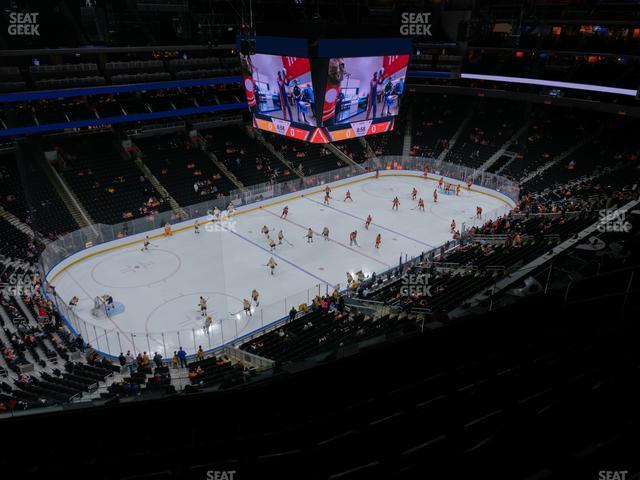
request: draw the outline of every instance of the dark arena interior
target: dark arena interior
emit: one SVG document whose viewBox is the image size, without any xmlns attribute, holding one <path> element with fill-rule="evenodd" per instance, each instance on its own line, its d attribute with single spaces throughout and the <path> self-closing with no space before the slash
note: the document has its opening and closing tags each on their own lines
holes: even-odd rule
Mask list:
<svg viewBox="0 0 640 480">
<path fill-rule="evenodd" d="M 625 0 L 3 0 L 0 17 L 0 477 L 4 479 L 195 480 L 380 480 L 385 479 L 640 480 L 640 306 L 640 195 L 640 1 Z"/>
</svg>

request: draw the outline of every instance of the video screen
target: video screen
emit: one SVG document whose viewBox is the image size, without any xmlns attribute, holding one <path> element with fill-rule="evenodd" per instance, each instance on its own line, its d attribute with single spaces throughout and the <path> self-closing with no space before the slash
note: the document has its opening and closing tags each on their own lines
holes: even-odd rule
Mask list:
<svg viewBox="0 0 640 480">
<path fill-rule="evenodd" d="M 241 55 L 241 62 L 243 82 L 249 108 L 254 113 L 290 122 L 313 126 L 317 125 L 314 110 L 315 105 L 311 74 L 310 62 L 308 58 L 262 54 Z"/>
<path fill-rule="evenodd" d="M 409 55 L 395 55 L 389 56 L 338 58 L 329 58 L 328 74 L 322 114 L 322 126 L 328 126 L 367 121 L 375 121 L 380 118 L 394 116 L 398 114 L 401 98 L 404 91 L 406 74 L 409 61 Z"/>
</svg>

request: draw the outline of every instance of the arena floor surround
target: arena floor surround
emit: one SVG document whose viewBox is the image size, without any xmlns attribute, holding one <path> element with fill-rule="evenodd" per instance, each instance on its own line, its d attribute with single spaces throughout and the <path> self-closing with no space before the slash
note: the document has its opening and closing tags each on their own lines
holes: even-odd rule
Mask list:
<svg viewBox="0 0 640 480">
<path fill-rule="evenodd" d="M 437 204 L 432 200 L 437 178 L 424 178 L 420 172 L 386 171 L 376 178 L 370 173 L 328 184 L 332 189 L 329 205 L 323 205 L 325 185 L 241 207 L 225 221 L 209 224 L 203 217 L 199 235 L 194 233 L 192 220 L 173 225 L 173 235 L 165 237 L 160 229 L 149 232 L 151 244 L 146 252 L 141 250 L 144 233 L 95 246 L 72 255 L 51 269 L 46 277 L 66 303 L 75 295 L 80 299 L 74 313 L 81 321 L 78 330 L 98 351 L 117 356 L 122 351 L 159 353 L 169 357 L 181 346 L 191 354 L 199 346 L 209 350 L 261 329 L 287 315 L 290 308 L 310 301 L 315 294 L 346 287 L 346 272 L 381 273 L 398 265 L 400 258 L 417 256 L 452 239 L 450 224 L 454 219 L 459 229 L 463 221 L 468 228 L 503 213 L 514 205 L 506 195 L 475 185 L 469 192 L 464 185 L 459 196 L 439 194 Z M 95 297 L 106 294 L 112 296 L 117 307 L 107 315 L 92 315 Z M 268 226 L 272 239 L 282 230 L 285 240 L 271 253 L 266 235 L 260 232 L 264 225 Z M 213 324 L 206 330 L 198 303 L 201 296 L 206 299 Z M 252 316 L 243 312 L 242 299 L 251 300 L 252 289 L 259 291 L 259 306 L 252 302 Z M 425 211 L 420 211 L 410 194 L 414 186 L 425 203 Z M 266 265 L 271 256 L 277 263 L 273 276 Z M 349 233 L 358 231 L 357 245 L 350 246 Z M 392 200 L 397 195 L 401 203 L 397 211 L 392 211 Z M 314 232 L 313 243 L 308 243 L 306 236 L 309 226 Z M 475 218 L 477 205 L 486 212 L 480 220 Z M 330 230 L 328 241 L 319 234 L 325 226 Z M 374 218 L 368 230 L 364 225 L 368 214 Z M 284 206 L 289 206 L 288 218 L 280 218 Z M 375 238 L 380 233 L 382 241 L 379 249 L 375 247 Z M 343 201 L 348 189 L 354 201 Z"/>
</svg>

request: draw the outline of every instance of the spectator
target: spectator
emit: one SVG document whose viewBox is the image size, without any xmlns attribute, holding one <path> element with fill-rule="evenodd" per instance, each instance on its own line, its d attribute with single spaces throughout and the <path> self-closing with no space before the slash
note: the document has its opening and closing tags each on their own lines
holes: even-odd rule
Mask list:
<svg viewBox="0 0 640 480">
<path fill-rule="evenodd" d="M 129 368 L 130 374 L 134 373 L 135 369 L 135 360 L 133 356 L 130 351 L 127 351 L 127 353 L 125 357 L 126 359 L 126 364 Z"/>
<path fill-rule="evenodd" d="M 124 367 L 126 364 L 126 358 L 123 353 L 124 352 L 120 352 L 118 359 L 120 366 Z"/>
<path fill-rule="evenodd" d="M 175 350 L 172 359 L 172 368 L 178 368 L 178 362 L 179 364 L 177 352 Z"/>
<path fill-rule="evenodd" d="M 163 366 L 162 361 L 163 358 L 161 354 L 157 352 L 155 352 L 154 355 L 153 360 L 156 365 L 157 368 L 161 368 Z"/>
<path fill-rule="evenodd" d="M 84 340 L 81 334 L 80 334 L 76 337 L 75 342 L 76 346 L 80 349 L 81 352 L 84 352 L 85 348 L 85 345 Z"/>
<path fill-rule="evenodd" d="M 289 321 L 293 321 L 294 320 L 297 313 L 297 311 L 293 305 L 291 309 L 289 312 Z"/>
<path fill-rule="evenodd" d="M 188 366 L 186 358 L 186 352 L 182 349 L 181 345 L 177 354 L 180 364 L 181 369 L 182 368 L 186 368 Z"/>
</svg>

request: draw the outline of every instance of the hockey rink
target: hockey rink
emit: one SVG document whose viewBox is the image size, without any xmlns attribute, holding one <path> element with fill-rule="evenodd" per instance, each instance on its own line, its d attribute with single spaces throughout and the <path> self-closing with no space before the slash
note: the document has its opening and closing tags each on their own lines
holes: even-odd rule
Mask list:
<svg viewBox="0 0 640 480">
<path fill-rule="evenodd" d="M 202 224 L 199 234 L 195 234 L 190 221 L 174 225 L 174 235 L 165 238 L 159 229 L 148 233 L 152 240 L 148 251 L 141 251 L 144 235 L 132 236 L 79 252 L 54 267 L 46 277 L 66 302 L 75 295 L 80 298 L 72 325 L 99 351 L 117 356 L 121 351 L 159 353 L 170 358 L 180 345 L 190 354 L 200 346 L 208 350 L 252 333 L 286 316 L 291 308 L 310 301 L 315 294 L 330 292 L 339 284 L 342 290 L 346 285 L 346 272 L 381 273 L 398 265 L 400 258 L 417 256 L 451 239 L 450 224 L 455 219 L 459 229 L 464 221 L 468 227 L 504 213 L 514 205 L 505 195 L 480 187 L 463 188 L 460 196 L 439 194 L 437 205 L 432 199 L 437 180 L 423 178 L 419 172 L 383 172 L 379 179 L 367 174 L 329 184 L 332 189 L 330 205 L 323 205 L 324 192 L 318 187 L 238 208 L 233 216 L 222 222 Z M 95 296 L 110 294 L 118 308 L 110 315 L 92 315 Z M 281 229 L 286 240 L 272 253 L 261 229 L 266 224 L 274 238 Z M 254 287 L 260 293 L 259 306 L 252 302 L 252 315 L 244 315 L 241 300 L 250 299 Z M 207 331 L 198 304 L 200 295 L 206 299 L 213 324 Z M 419 211 L 410 194 L 414 186 L 427 205 L 424 212 Z M 349 246 L 349 233 L 358 230 L 358 246 Z M 272 276 L 266 264 L 272 255 L 278 264 Z M 330 231 L 330 241 L 324 240 L 319 234 L 326 225 Z M 397 195 L 401 203 L 398 211 L 392 211 L 392 199 Z M 483 220 L 474 220 L 477 205 L 484 210 Z M 310 226 L 316 234 L 310 244 L 305 237 Z M 378 232 L 383 240 L 377 250 L 373 243 Z M 369 213 L 374 219 L 368 231 L 364 224 Z M 288 219 L 279 218 L 285 205 L 289 207 Z M 347 189 L 352 193 L 353 202 L 343 201 Z"/>
</svg>

